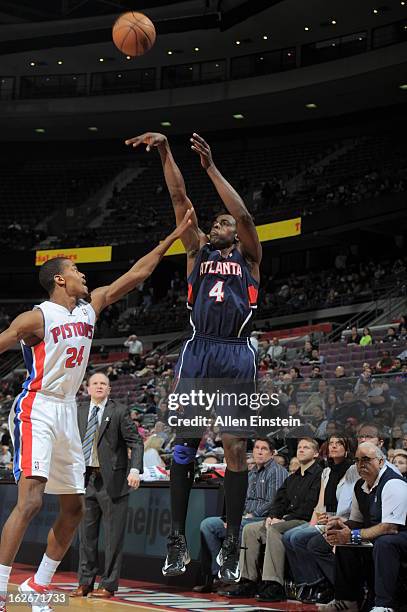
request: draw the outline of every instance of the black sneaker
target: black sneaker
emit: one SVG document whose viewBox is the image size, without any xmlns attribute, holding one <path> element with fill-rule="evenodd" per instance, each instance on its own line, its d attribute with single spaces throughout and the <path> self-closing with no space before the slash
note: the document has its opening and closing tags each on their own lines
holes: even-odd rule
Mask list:
<svg viewBox="0 0 407 612">
<path fill-rule="evenodd" d="M 171 534 L 168 539 L 167 550 L 167 554 L 164 565 L 162 569 L 162 574 L 165 576 L 173 576 L 182 575 L 186 570 L 186 565 L 191 561 L 187 547 L 186 540 L 184 535 L 177 535 Z"/>
<path fill-rule="evenodd" d="M 224 541 L 221 549 L 216 559 L 216 560 L 220 567 L 218 574 L 219 579 L 226 583 L 236 583 L 240 581 L 241 574 L 240 571 L 239 562 L 240 548 L 238 539 L 232 536 L 227 536 Z"/>
</svg>

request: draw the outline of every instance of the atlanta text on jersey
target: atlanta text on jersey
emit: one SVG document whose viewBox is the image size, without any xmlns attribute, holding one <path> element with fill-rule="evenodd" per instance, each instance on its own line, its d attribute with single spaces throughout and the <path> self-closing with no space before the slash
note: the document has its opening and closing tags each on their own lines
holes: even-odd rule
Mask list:
<svg viewBox="0 0 407 612">
<path fill-rule="evenodd" d="M 209 274 L 234 275 L 242 277 L 242 270 L 240 264 L 236 262 L 228 262 L 208 260 L 209 261 L 202 262 L 200 266 L 200 275 Z"/>
</svg>

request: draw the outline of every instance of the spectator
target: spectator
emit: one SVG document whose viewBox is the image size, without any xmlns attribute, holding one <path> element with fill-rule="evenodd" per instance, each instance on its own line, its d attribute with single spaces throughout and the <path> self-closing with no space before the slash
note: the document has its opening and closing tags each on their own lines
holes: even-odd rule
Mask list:
<svg viewBox="0 0 407 612">
<path fill-rule="evenodd" d="M 347 345 L 359 345 L 361 340 L 361 337 L 358 332 L 357 326 L 352 326 L 351 330 L 351 334 L 347 337 Z"/>
<path fill-rule="evenodd" d="M 144 470 L 153 467 L 165 467 L 165 464 L 160 455 L 159 452 L 162 448 L 163 444 L 163 438 L 155 434 L 151 434 L 144 443 L 144 459 L 143 457 Z"/>
<path fill-rule="evenodd" d="M 309 425 L 313 432 L 314 437 L 318 440 L 322 440 L 326 439 L 326 429 L 328 421 L 327 421 L 323 407 L 320 405 L 314 405 L 312 409 L 312 414 L 313 422 Z"/>
<path fill-rule="evenodd" d="M 367 346 L 372 345 L 373 342 L 370 329 L 366 326 L 363 330 L 363 334 L 359 344 L 364 347 Z"/>
<path fill-rule="evenodd" d="M 388 328 L 386 336 L 382 338 L 381 342 L 386 343 L 393 343 L 397 342 L 398 337 L 397 334 L 395 327 L 392 326 Z"/>
<path fill-rule="evenodd" d="M 377 362 L 376 367 L 377 372 L 386 373 L 391 370 L 391 369 L 393 365 L 393 360 L 391 356 L 389 351 L 383 351 L 381 359 Z"/>
<path fill-rule="evenodd" d="M 407 504 L 407 484 L 402 478 L 386 466 L 383 452 L 373 444 L 367 442 L 359 445 L 356 454 L 357 469 L 361 478 L 356 483 L 353 496 L 349 522 L 336 517 L 328 522 L 326 536 L 327 542 L 336 547 L 335 562 L 335 599 L 329 603 L 319 605 L 317 610 L 329 612 L 341 610 L 357 611 L 364 597 L 363 588 L 366 579 L 375 598 L 373 610 L 392 610 L 395 606 L 396 590 L 401 559 L 407 555 L 407 531 L 403 530 L 406 524 Z M 365 541 L 373 542 L 373 548 L 359 546 Z M 353 543 L 353 547 L 343 546 Z"/>
<path fill-rule="evenodd" d="M 319 365 L 313 365 L 310 376 L 310 378 L 314 380 L 317 379 L 321 379 L 323 378 L 321 372 L 321 366 Z"/>
<path fill-rule="evenodd" d="M 269 514 L 276 493 L 281 487 L 288 476 L 288 472 L 276 462 L 273 454 L 275 450 L 274 444 L 268 439 L 262 439 L 258 438 L 255 442 L 253 450 L 253 458 L 255 465 L 249 472 L 248 481 L 248 489 L 242 523 L 242 528 L 249 523 L 261 521 Z M 219 569 L 216 559 L 226 535 L 226 526 L 222 517 L 207 517 L 202 521 L 200 529 L 201 535 L 202 559 L 202 565 L 205 583 L 193 589 L 197 592 L 210 592 L 216 575 Z"/>
<path fill-rule="evenodd" d="M 8 467 L 11 461 L 11 454 L 8 446 L 6 445 L 2 445 L 0 449 L 0 467 Z"/>
<path fill-rule="evenodd" d="M 336 380 L 347 377 L 346 376 L 345 368 L 341 365 L 338 365 L 335 370 L 335 379 L 338 379 Z"/>
<path fill-rule="evenodd" d="M 284 350 L 282 346 L 280 345 L 279 340 L 276 336 L 272 340 L 272 342 L 267 351 L 267 355 L 269 355 L 272 361 L 277 363 L 278 364 L 282 358 Z"/>
<path fill-rule="evenodd" d="M 282 536 L 286 531 L 309 521 L 318 498 L 322 470 L 316 461 L 318 454 L 318 443 L 310 437 L 299 440 L 297 450 L 297 457 L 300 463 L 300 469 L 290 476 L 276 494 L 268 517 L 265 522 L 248 524 L 244 528 L 242 534 L 241 570 L 243 580 L 236 586 L 219 591 L 219 594 L 229 597 L 253 597 L 256 593 L 256 598 L 260 601 L 279 601 L 286 598 L 284 587 L 284 575 L 285 553 L 282 541 Z M 262 570 L 262 583 L 258 585 L 258 567 L 260 552 L 262 543 L 266 545 Z"/>
<path fill-rule="evenodd" d="M 128 337 L 128 339 L 124 342 L 124 346 L 128 348 L 129 354 L 129 358 L 131 358 L 137 366 L 140 363 L 143 352 L 143 344 L 134 333 Z"/>
<path fill-rule="evenodd" d="M 333 557 L 332 548 L 324 539 L 321 534 L 325 529 L 328 519 L 329 513 L 348 518 L 350 513 L 350 500 L 345 486 L 345 482 L 351 485 L 356 482 L 356 477 L 351 481 L 347 480 L 348 470 L 352 463 L 350 456 L 349 441 L 345 438 L 334 435 L 328 439 L 328 466 L 322 471 L 319 499 L 308 527 L 301 526 L 286 532 L 283 537 L 283 541 L 291 571 L 297 585 L 298 600 L 304 603 L 328 603 L 333 597 L 333 585 L 328 582 L 318 565 L 316 556 L 312 553 L 315 547 L 320 551 L 325 549 L 326 555 Z"/>
<path fill-rule="evenodd" d="M 407 451 L 400 450 L 396 450 L 394 453 L 393 459 L 392 460 L 392 464 L 396 466 L 399 470 L 404 479 L 407 480 Z"/>
</svg>

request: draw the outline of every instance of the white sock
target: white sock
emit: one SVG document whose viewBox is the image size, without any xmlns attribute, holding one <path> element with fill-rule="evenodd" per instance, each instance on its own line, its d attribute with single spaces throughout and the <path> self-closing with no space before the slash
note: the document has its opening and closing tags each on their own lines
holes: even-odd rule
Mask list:
<svg viewBox="0 0 407 612">
<path fill-rule="evenodd" d="M 34 577 L 34 582 L 39 585 L 44 586 L 48 586 L 53 578 L 54 574 L 60 563 L 61 562 L 50 559 L 45 553 L 39 567 Z"/>
<path fill-rule="evenodd" d="M 6 596 L 8 583 L 12 567 L 11 566 L 0 565 L 0 598 L 1 596 L 5 597 Z"/>
</svg>

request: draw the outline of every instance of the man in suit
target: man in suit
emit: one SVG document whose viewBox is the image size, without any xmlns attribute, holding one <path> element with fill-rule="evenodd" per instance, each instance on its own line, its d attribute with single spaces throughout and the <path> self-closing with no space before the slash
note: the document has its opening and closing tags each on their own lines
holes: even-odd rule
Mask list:
<svg viewBox="0 0 407 612">
<path fill-rule="evenodd" d="M 96 373 L 89 378 L 88 387 L 89 401 L 78 404 L 78 423 L 84 454 L 86 468 L 85 481 L 85 515 L 79 527 L 80 552 L 78 578 L 79 586 L 70 596 L 88 596 L 100 598 L 111 598 L 118 587 L 122 557 L 122 549 L 125 531 L 129 491 L 139 487 L 143 461 L 143 442 L 135 427 L 125 406 L 119 404 L 109 398 L 110 388 L 108 377 L 102 373 Z M 98 589 L 94 591 L 94 584 L 98 569 L 98 540 L 101 521 L 104 527 L 104 538 L 105 566 L 100 580 Z M 128 448 L 131 448 L 130 468 L 129 472 Z"/>
</svg>

